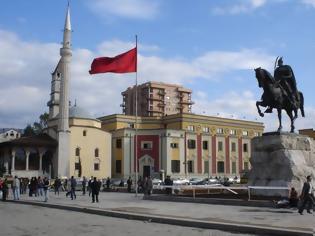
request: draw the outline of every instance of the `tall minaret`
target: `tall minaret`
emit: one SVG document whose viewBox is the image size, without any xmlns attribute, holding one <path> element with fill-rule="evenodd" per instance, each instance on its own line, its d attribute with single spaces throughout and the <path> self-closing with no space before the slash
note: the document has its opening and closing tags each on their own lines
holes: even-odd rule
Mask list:
<svg viewBox="0 0 315 236">
<path fill-rule="evenodd" d="M 60 50 L 60 57 L 61 55 L 60 64 L 60 74 L 61 76 L 60 93 L 59 118 L 58 123 L 58 176 L 65 176 L 69 177 L 70 173 L 69 172 L 70 148 L 70 141 L 69 118 L 69 91 L 70 69 L 70 64 L 72 55 L 71 44 L 71 34 L 70 11 L 69 3 L 68 5 L 66 17 L 64 29 L 63 42 L 63 46 Z"/>
</svg>

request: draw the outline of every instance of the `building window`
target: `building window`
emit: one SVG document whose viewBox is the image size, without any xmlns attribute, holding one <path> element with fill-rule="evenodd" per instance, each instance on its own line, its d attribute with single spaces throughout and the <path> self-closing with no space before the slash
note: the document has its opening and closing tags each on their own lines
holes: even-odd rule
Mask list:
<svg viewBox="0 0 315 236">
<path fill-rule="evenodd" d="M 209 127 L 203 127 L 202 130 L 204 133 L 209 133 Z"/>
<path fill-rule="evenodd" d="M 194 161 L 190 160 L 187 162 L 188 168 L 188 173 L 193 173 L 193 162 Z"/>
<path fill-rule="evenodd" d="M 223 151 L 223 143 L 224 142 L 220 141 L 218 143 L 218 151 Z"/>
<path fill-rule="evenodd" d="M 99 171 L 99 163 L 94 163 L 94 171 Z"/>
<path fill-rule="evenodd" d="M 97 147 L 95 150 L 95 157 L 99 157 L 99 149 Z"/>
<path fill-rule="evenodd" d="M 116 147 L 117 149 L 121 149 L 122 145 L 122 140 L 120 139 L 116 139 Z"/>
<path fill-rule="evenodd" d="M 243 131 L 242 134 L 244 136 L 248 136 L 248 131 Z"/>
<path fill-rule="evenodd" d="M 224 173 L 224 162 L 222 161 L 218 161 L 217 164 L 217 172 L 220 173 Z"/>
<path fill-rule="evenodd" d="M 260 136 L 259 132 L 255 132 L 254 135 L 256 137 Z"/>
<path fill-rule="evenodd" d="M 187 125 L 187 130 L 190 131 L 194 131 L 194 126 L 193 125 L 189 125 L 188 127 Z"/>
<path fill-rule="evenodd" d="M 87 136 L 87 131 L 85 130 L 83 130 L 83 136 Z"/>
<path fill-rule="evenodd" d="M 76 162 L 75 165 L 75 170 L 80 170 L 80 163 Z"/>
<path fill-rule="evenodd" d="M 75 154 L 76 156 L 80 156 L 80 148 L 76 148 L 75 150 Z"/>
<path fill-rule="evenodd" d="M 172 173 L 179 173 L 180 171 L 180 161 L 178 160 L 171 160 L 171 169 Z"/>
<path fill-rule="evenodd" d="M 151 150 L 152 148 L 152 142 L 142 142 L 141 145 L 141 149 L 146 150 Z"/>
<path fill-rule="evenodd" d="M 249 170 L 249 163 L 248 162 L 244 162 L 244 170 Z"/>
<path fill-rule="evenodd" d="M 232 152 L 236 152 L 236 143 L 234 142 L 232 142 L 231 146 L 231 150 Z"/>
<path fill-rule="evenodd" d="M 170 143 L 170 147 L 173 148 L 178 148 L 178 143 Z"/>
<path fill-rule="evenodd" d="M 134 128 L 134 124 L 133 123 L 129 123 L 128 126 L 130 128 Z"/>
<path fill-rule="evenodd" d="M 248 152 L 248 145 L 249 144 L 245 143 L 243 145 L 243 152 Z"/>
<path fill-rule="evenodd" d="M 217 134 L 223 134 L 223 128 L 217 128 Z"/>
<path fill-rule="evenodd" d="M 116 167 L 115 165 L 116 169 L 116 173 L 121 173 L 121 160 L 116 160 Z"/>
<path fill-rule="evenodd" d="M 203 141 L 203 148 L 204 150 L 208 150 L 208 141 Z"/>
<path fill-rule="evenodd" d="M 209 161 L 204 161 L 204 173 L 209 173 Z"/>
<path fill-rule="evenodd" d="M 232 129 L 231 131 L 230 129 L 230 135 L 236 135 L 236 130 Z"/>
<path fill-rule="evenodd" d="M 234 160 L 232 163 L 232 174 L 236 174 L 236 163 Z"/>
<path fill-rule="evenodd" d="M 196 147 L 196 141 L 191 139 L 188 139 L 188 149 L 195 149 Z"/>
</svg>

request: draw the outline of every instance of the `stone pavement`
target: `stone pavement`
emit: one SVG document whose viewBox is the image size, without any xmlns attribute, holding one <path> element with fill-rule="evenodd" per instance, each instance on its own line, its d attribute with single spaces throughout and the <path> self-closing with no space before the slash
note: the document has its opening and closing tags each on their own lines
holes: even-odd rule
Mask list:
<svg viewBox="0 0 315 236">
<path fill-rule="evenodd" d="M 138 194 L 137 198 L 134 193 L 104 192 L 100 194 L 100 203 L 91 203 L 91 199 L 88 195 L 82 196 L 81 192 L 78 192 L 77 199 L 73 200 L 65 197 L 65 193 L 62 193 L 58 196 L 51 192 L 49 198 L 48 203 L 44 203 L 43 199 L 34 197 L 22 196 L 20 203 L 40 205 L 56 208 L 102 215 L 139 220 L 148 220 L 154 222 L 216 229 L 237 232 L 258 234 L 271 235 L 313 235 L 315 224 L 315 213 L 311 215 L 305 212 L 304 215 L 298 215 L 297 210 L 289 209 L 282 209 L 255 207 L 215 205 L 194 203 L 172 202 L 163 202 L 159 201 L 143 200 L 143 194 Z"/>
</svg>

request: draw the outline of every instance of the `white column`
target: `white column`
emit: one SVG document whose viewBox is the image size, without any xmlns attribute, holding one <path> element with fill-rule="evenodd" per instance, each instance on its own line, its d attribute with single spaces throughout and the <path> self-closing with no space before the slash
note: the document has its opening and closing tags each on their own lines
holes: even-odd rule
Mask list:
<svg viewBox="0 0 315 236">
<path fill-rule="evenodd" d="M 29 169 L 29 159 L 30 151 L 26 150 L 25 152 L 26 156 L 26 171 L 30 170 Z"/>
<path fill-rule="evenodd" d="M 39 170 L 41 173 L 42 169 L 42 158 L 44 154 L 46 151 L 46 149 L 40 148 L 39 150 L 38 148 L 39 158 Z"/>
<path fill-rule="evenodd" d="M 11 152 L 12 161 L 11 159 L 11 171 L 15 171 L 15 152 L 13 149 Z M 8 172 L 8 169 L 7 170 Z"/>
</svg>

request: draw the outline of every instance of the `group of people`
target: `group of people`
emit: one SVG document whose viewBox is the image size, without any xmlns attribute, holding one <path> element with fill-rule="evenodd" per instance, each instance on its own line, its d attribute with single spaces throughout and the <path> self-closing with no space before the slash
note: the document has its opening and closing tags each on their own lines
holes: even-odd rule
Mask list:
<svg viewBox="0 0 315 236">
<path fill-rule="evenodd" d="M 47 177 L 41 178 L 42 177 L 35 178 L 37 177 L 32 177 L 31 180 L 25 179 L 19 179 L 16 175 L 12 180 L 8 181 L 7 177 L 3 180 L 0 179 L 0 189 L 2 192 L 2 199 L 4 202 L 7 198 L 9 193 L 9 186 L 11 186 L 14 201 L 15 200 L 19 200 L 21 194 L 25 194 L 26 192 L 25 186 L 28 186 L 29 190 L 29 195 L 31 198 L 34 194 L 36 198 L 37 197 L 40 196 L 44 197 L 44 201 L 48 200 L 49 181 Z"/>
</svg>

